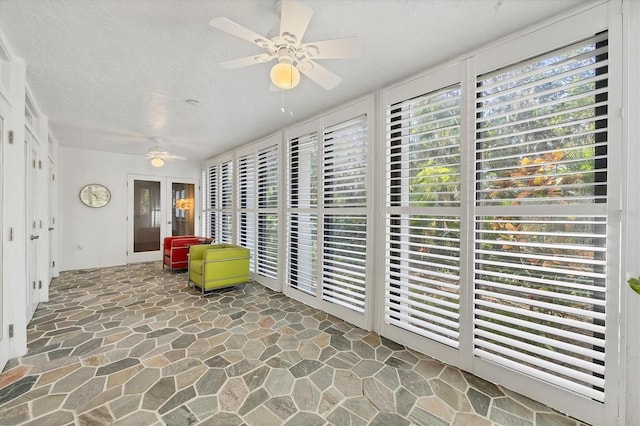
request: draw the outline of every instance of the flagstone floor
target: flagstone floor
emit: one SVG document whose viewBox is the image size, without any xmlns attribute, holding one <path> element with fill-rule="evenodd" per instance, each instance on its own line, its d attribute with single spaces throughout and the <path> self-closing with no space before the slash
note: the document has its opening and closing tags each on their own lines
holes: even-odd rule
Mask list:
<svg viewBox="0 0 640 426">
<path fill-rule="evenodd" d="M 49 302 L 40 304 L 28 329 L 28 354 L 9 362 L 0 376 L 0 425 L 195 425 L 385 425 L 531 425 L 578 426 L 582 424 L 527 398 L 432 359 L 251 282 L 205 298 L 186 286 L 186 272 L 171 273 L 156 262 L 117 267 L 66 272 L 52 282 Z"/>
</svg>

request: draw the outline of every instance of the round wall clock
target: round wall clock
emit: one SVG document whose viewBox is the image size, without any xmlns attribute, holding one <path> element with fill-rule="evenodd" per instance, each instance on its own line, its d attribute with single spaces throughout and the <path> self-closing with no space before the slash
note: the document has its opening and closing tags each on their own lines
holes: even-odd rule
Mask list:
<svg viewBox="0 0 640 426">
<path fill-rule="evenodd" d="M 89 207 L 97 208 L 102 207 L 108 204 L 111 198 L 111 194 L 108 188 L 103 185 L 99 184 L 88 184 L 83 187 L 80 191 L 79 196 L 82 203 Z"/>
</svg>

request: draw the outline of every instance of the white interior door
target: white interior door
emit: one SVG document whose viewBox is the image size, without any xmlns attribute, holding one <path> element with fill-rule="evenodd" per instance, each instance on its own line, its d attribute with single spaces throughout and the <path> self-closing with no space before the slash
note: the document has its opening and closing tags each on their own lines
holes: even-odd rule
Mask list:
<svg viewBox="0 0 640 426">
<path fill-rule="evenodd" d="M 27 322 L 31 319 L 39 302 L 39 289 L 42 285 L 42 281 L 38 276 L 38 264 L 40 249 L 40 243 L 41 223 L 38 219 L 38 203 L 37 182 L 39 161 L 35 138 L 26 128 L 26 141 L 25 148 L 28 154 L 26 157 L 28 162 L 27 167 L 27 185 L 26 187 L 28 204 L 28 216 L 29 220 L 27 230 L 28 251 L 27 266 L 28 271 L 27 304 Z"/>
</svg>

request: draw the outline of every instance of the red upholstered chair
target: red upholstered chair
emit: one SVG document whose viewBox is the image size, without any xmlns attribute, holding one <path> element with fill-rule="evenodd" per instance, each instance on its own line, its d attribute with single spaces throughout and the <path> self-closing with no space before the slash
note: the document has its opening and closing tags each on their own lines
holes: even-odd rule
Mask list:
<svg viewBox="0 0 640 426">
<path fill-rule="evenodd" d="M 173 236 L 164 238 L 164 255 L 163 268 L 165 266 L 169 267 L 172 271 L 176 269 L 184 269 L 188 268 L 188 258 L 189 246 L 202 244 L 203 238 L 196 236 Z"/>
</svg>

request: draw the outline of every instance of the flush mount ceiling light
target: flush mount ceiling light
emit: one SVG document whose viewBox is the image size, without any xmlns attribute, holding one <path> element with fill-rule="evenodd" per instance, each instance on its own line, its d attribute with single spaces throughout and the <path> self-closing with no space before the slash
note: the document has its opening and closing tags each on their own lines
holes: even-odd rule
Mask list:
<svg viewBox="0 0 640 426">
<path fill-rule="evenodd" d="M 276 4 L 276 10 L 280 17 L 280 24 L 279 33 L 272 37 L 264 37 L 224 17 L 218 17 L 211 20 L 210 25 L 232 35 L 243 39 L 264 49 L 268 52 L 219 63 L 223 68 L 235 69 L 267 62 L 277 59 L 278 63 L 271 69 L 271 79 L 274 85 L 281 89 L 289 89 L 294 87 L 298 84 L 301 73 L 325 89 L 330 90 L 334 88 L 341 82 L 341 78 L 318 63 L 316 60 L 353 58 L 360 55 L 360 43 L 355 37 L 351 37 L 307 43 L 302 42 L 305 33 L 313 14 L 313 9 L 298 0 L 278 0 Z"/>
<path fill-rule="evenodd" d="M 151 165 L 155 167 L 162 167 L 164 164 L 165 163 L 163 159 L 161 158 L 153 157 L 155 158 L 151 158 Z"/>
</svg>

